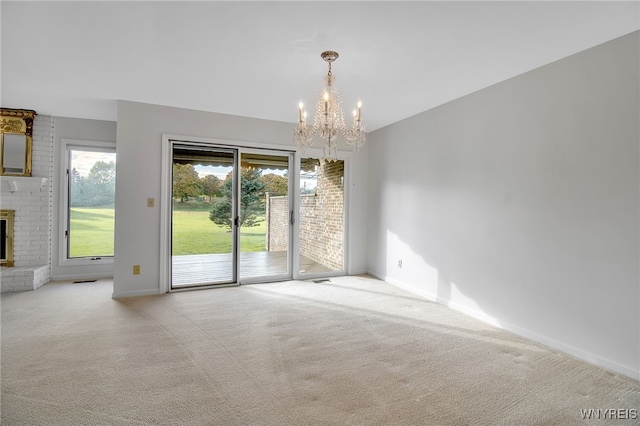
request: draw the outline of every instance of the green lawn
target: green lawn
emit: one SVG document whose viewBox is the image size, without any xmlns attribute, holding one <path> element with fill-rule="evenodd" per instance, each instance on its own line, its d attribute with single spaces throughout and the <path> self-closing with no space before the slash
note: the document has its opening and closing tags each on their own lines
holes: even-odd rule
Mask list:
<svg viewBox="0 0 640 426">
<path fill-rule="evenodd" d="M 114 207 L 92 207 L 90 208 L 71 208 L 70 217 L 70 250 L 69 257 L 104 256 L 113 256 L 114 250 L 114 244 L 113 240 L 114 230 Z"/>
<path fill-rule="evenodd" d="M 218 226 L 209 220 L 210 203 L 176 203 L 173 216 L 173 255 L 228 253 L 231 251 L 231 232 Z M 80 207 L 71 209 L 71 238 L 70 257 L 99 256 L 112 256 L 114 251 L 113 237 L 114 233 L 114 207 Z M 265 242 L 266 228 L 264 220 L 259 226 L 241 229 L 240 244 L 242 252 L 257 252 L 265 250 Z"/>
<path fill-rule="evenodd" d="M 232 245 L 232 231 L 220 227 L 209 220 L 209 211 L 188 211 L 174 210 L 173 219 L 173 255 L 197 254 L 230 253 Z M 266 250 L 265 237 L 267 233 L 264 220 L 259 226 L 241 229 L 240 238 L 241 252 L 257 252 Z"/>
</svg>

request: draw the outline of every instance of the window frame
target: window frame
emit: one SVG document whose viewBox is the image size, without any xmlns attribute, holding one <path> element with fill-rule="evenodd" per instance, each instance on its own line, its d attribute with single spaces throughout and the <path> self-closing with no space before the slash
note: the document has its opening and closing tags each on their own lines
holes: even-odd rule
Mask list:
<svg viewBox="0 0 640 426">
<path fill-rule="evenodd" d="M 78 151 L 101 152 L 116 153 L 116 144 L 113 142 L 80 140 L 68 140 L 62 139 L 61 150 L 62 166 L 60 172 L 60 179 L 62 194 L 60 206 L 59 247 L 59 266 L 76 266 L 99 265 L 113 265 L 114 261 L 114 255 L 95 257 L 69 257 L 68 246 L 70 212 L 69 200 L 70 194 L 70 187 L 69 183 L 70 173 L 71 151 L 74 150 Z"/>
</svg>

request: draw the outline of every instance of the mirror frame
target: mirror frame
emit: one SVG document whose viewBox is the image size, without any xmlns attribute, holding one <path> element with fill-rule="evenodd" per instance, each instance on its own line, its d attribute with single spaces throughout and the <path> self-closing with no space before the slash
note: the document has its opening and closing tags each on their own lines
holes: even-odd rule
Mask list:
<svg viewBox="0 0 640 426">
<path fill-rule="evenodd" d="M 20 109 L 0 108 L 0 175 L 7 176 L 31 176 L 32 170 L 32 151 L 33 141 L 32 137 L 33 129 L 33 122 L 37 112 L 30 110 Z M 25 135 L 25 153 L 23 173 L 6 173 L 4 167 L 4 134 L 14 134 Z"/>
</svg>

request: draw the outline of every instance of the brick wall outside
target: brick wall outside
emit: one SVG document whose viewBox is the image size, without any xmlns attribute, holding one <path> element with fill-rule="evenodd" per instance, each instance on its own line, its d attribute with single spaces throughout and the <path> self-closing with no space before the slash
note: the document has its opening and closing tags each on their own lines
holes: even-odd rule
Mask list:
<svg viewBox="0 0 640 426">
<path fill-rule="evenodd" d="M 32 177 L 44 177 L 48 179 L 39 191 L 30 192 L 2 192 L 0 200 L 0 208 L 4 210 L 15 210 L 14 233 L 14 268 L 2 268 L 2 291 L 32 290 L 50 280 L 51 272 L 53 197 L 53 160 L 54 130 L 55 122 L 53 117 L 37 115 L 34 121 L 33 130 Z M 30 275 L 34 277 L 33 282 L 19 278 Z"/>
<path fill-rule="evenodd" d="M 343 180 L 344 172 L 344 161 L 331 162 L 321 161 L 318 173 L 317 186 L 317 197 L 316 228 L 322 232 L 320 250 L 313 251 L 305 255 L 311 259 L 334 270 L 339 270 L 343 269 L 344 200 Z M 301 216 L 301 224 L 303 219 Z"/>
<path fill-rule="evenodd" d="M 323 256 L 321 255 L 323 242 L 322 238 L 323 234 L 321 227 L 319 209 L 318 197 L 315 195 L 302 195 L 300 199 L 299 226 L 300 244 L 300 254 L 318 263 L 322 263 Z"/>
<path fill-rule="evenodd" d="M 289 218 L 289 208 L 288 197 L 284 196 L 270 196 L 267 192 L 266 197 L 266 245 L 267 251 L 286 251 L 288 248 L 288 237 L 287 233 Z"/>
<path fill-rule="evenodd" d="M 344 161 L 329 162 L 321 161 L 317 176 L 317 188 L 316 195 L 304 195 L 300 197 L 299 229 L 300 233 L 300 254 L 333 270 L 343 270 L 344 197 L 343 183 L 344 169 Z M 269 251 L 286 250 L 286 240 L 288 210 L 288 197 L 272 197 L 268 203 L 270 207 L 267 219 L 267 246 Z M 275 218 L 285 216 L 285 221 L 270 220 L 271 217 Z M 284 239 L 285 245 L 281 244 Z"/>
</svg>

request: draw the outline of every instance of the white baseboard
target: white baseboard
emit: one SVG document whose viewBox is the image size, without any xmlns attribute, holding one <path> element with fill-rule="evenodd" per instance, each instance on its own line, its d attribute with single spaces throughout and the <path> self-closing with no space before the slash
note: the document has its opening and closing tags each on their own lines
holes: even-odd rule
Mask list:
<svg viewBox="0 0 640 426">
<path fill-rule="evenodd" d="M 113 292 L 112 297 L 113 299 L 130 297 L 143 296 L 162 294 L 164 294 L 158 289 L 151 289 L 149 290 L 128 291 L 124 292 Z"/>
<path fill-rule="evenodd" d="M 103 273 L 84 273 L 80 274 L 76 274 L 56 275 L 52 276 L 51 281 L 72 281 L 94 279 L 112 279 L 114 276 Z"/>
<path fill-rule="evenodd" d="M 640 380 L 640 372 L 621 365 L 608 359 L 593 354 L 539 334 L 489 316 L 484 313 L 442 298 L 430 293 L 394 279 L 375 272 L 369 271 L 369 274 L 388 283 L 431 301 L 438 303 L 494 326 L 513 333 L 585 361 L 603 368 L 626 376 L 636 380 Z"/>
</svg>

